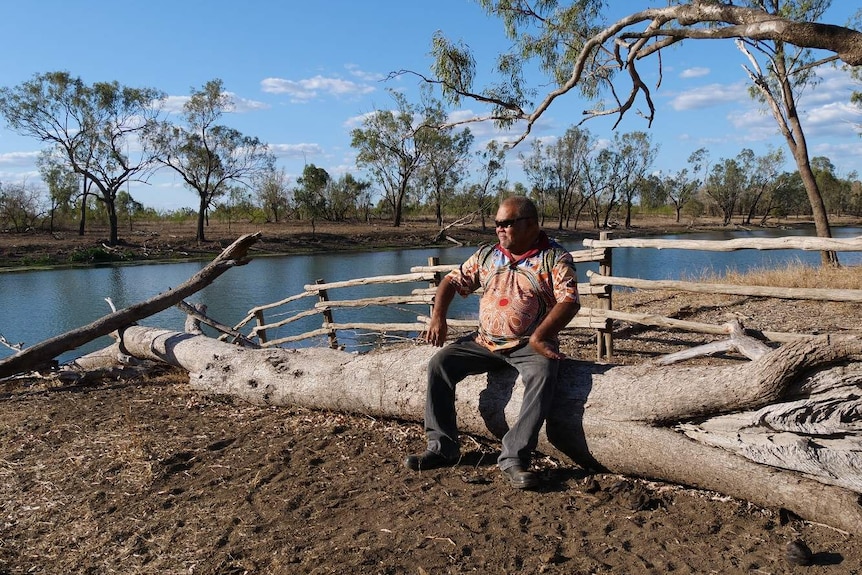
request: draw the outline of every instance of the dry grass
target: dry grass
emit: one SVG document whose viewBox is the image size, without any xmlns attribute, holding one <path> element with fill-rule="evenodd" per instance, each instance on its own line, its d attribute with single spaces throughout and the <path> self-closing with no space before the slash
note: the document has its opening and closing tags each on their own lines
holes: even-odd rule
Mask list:
<svg viewBox="0 0 862 575">
<path fill-rule="evenodd" d="M 780 287 L 784 288 L 818 288 L 841 289 L 862 289 L 862 266 L 824 267 L 808 265 L 798 261 L 789 263 L 783 267 L 773 268 L 751 268 L 744 271 L 730 270 L 723 274 L 707 270 L 696 278 L 687 278 L 686 281 L 693 281 L 705 283 L 718 283 L 738 285 Z"/>
</svg>

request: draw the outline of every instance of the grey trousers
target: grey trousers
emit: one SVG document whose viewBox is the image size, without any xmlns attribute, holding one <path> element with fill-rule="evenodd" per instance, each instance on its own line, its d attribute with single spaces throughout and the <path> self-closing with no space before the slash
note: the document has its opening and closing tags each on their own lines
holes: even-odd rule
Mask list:
<svg viewBox="0 0 862 575">
<path fill-rule="evenodd" d="M 455 391 L 457 383 L 469 375 L 484 373 L 510 365 L 518 370 L 524 385 L 523 401 L 517 421 L 504 435 L 498 465 L 503 470 L 515 465 L 529 466 L 533 452 L 538 442 L 538 436 L 551 404 L 560 361 L 544 357 L 527 345 L 508 353 L 493 352 L 470 339 L 457 341 L 444 347 L 429 360 L 425 415 L 425 428 L 429 450 L 451 458 L 457 458 L 459 454 L 458 432 L 455 409 Z"/>
</svg>

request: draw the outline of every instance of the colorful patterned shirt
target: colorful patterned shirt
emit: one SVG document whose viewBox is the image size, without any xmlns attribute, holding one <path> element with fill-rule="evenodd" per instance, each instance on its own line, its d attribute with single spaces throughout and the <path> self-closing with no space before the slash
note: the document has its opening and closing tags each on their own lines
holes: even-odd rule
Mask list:
<svg viewBox="0 0 862 575">
<path fill-rule="evenodd" d="M 519 261 L 513 261 L 509 253 L 499 245 L 482 247 L 457 269 L 449 273 L 447 277 L 460 295 L 466 296 L 483 287 L 479 309 L 479 328 L 476 341 L 491 350 L 503 350 L 518 346 L 527 340 L 544 319 L 556 303 L 579 302 L 575 265 L 569 252 L 542 232 L 538 246 Z"/>
</svg>

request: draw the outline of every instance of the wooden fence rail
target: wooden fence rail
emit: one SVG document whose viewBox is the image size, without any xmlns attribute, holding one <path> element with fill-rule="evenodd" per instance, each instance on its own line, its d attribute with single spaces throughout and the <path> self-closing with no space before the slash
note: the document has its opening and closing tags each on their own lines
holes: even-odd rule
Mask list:
<svg viewBox="0 0 862 575">
<path fill-rule="evenodd" d="M 607 233 L 602 233 L 599 239 L 587 239 L 582 242 L 587 249 L 571 252 L 576 263 L 598 262 L 599 272 L 587 271 L 588 282 L 578 284 L 579 291 L 585 298 L 584 306 L 566 329 L 587 329 L 596 331 L 596 351 L 598 360 L 611 358 L 613 351 L 613 326 L 615 321 L 718 335 L 727 334 L 727 326 L 699 323 L 646 314 L 628 313 L 613 309 L 613 286 L 647 290 L 667 290 L 799 300 L 862 302 L 862 290 L 817 288 L 782 288 L 664 280 L 658 281 L 614 276 L 612 272 L 612 254 L 614 248 L 676 249 L 724 252 L 747 249 L 766 250 L 789 249 L 819 251 L 862 251 L 862 237 L 843 239 L 790 236 L 779 238 L 751 238 L 724 240 L 611 239 Z M 446 273 L 457 268 L 459 264 L 441 264 L 433 257 L 426 266 L 414 266 L 406 274 L 388 275 L 329 282 L 319 279 L 318 283 L 305 285 L 304 291 L 273 303 L 256 307 L 233 329 L 237 330 L 254 320 L 258 324 L 251 329 L 248 338 L 257 338 L 263 347 L 280 345 L 328 335 L 332 347 L 338 346 L 336 332 L 346 330 L 363 330 L 380 333 L 422 333 L 430 317 L 417 311 L 416 321 L 400 323 L 362 322 L 336 322 L 334 310 L 350 308 L 371 308 L 385 306 L 421 306 L 426 310 L 433 306 L 433 295 L 439 282 Z M 330 299 L 329 292 L 346 288 L 373 285 L 391 285 L 405 283 L 424 283 L 409 294 L 347 299 Z M 324 316 L 320 327 L 306 332 L 273 339 L 267 339 L 267 333 L 316 314 Z M 265 313 L 309 297 L 317 297 L 317 302 L 278 321 L 266 323 Z M 763 332 L 765 338 L 779 342 L 787 342 L 810 336 L 803 334 Z M 449 325 L 457 329 L 475 329 L 478 320 L 452 318 Z"/>
</svg>

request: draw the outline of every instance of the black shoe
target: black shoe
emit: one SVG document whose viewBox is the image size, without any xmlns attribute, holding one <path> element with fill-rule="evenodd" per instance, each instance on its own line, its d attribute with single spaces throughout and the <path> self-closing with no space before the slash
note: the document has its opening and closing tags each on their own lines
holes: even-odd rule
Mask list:
<svg viewBox="0 0 862 575">
<path fill-rule="evenodd" d="M 408 455 L 404 461 L 405 466 L 410 469 L 417 471 L 422 470 L 428 470 L 453 465 L 457 460 L 457 458 L 448 458 L 438 453 L 431 451 L 425 451 L 425 453 Z"/>
<path fill-rule="evenodd" d="M 521 465 L 514 465 L 502 471 L 505 478 L 512 487 L 519 489 L 529 489 L 538 486 L 540 482 L 538 475 L 529 471 L 525 471 Z"/>
</svg>

